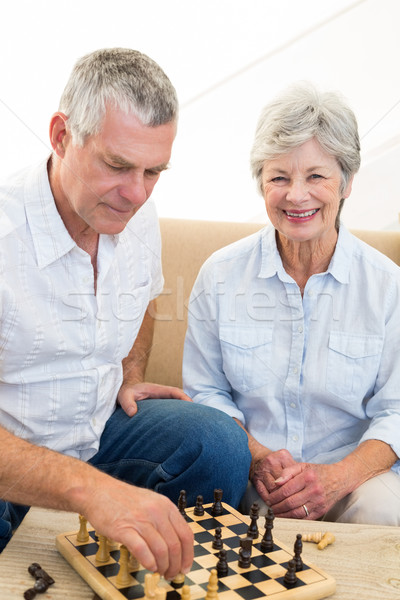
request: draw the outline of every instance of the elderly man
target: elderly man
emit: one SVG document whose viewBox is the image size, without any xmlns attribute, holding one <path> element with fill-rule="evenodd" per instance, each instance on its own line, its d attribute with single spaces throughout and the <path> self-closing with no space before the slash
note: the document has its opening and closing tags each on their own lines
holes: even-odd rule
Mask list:
<svg viewBox="0 0 400 600">
<path fill-rule="evenodd" d="M 128 546 L 144 566 L 171 577 L 190 568 L 192 557 L 192 534 L 173 503 L 182 488 L 187 490 L 189 503 L 200 493 L 209 501 L 214 487 L 222 487 L 226 501 L 237 505 L 246 487 L 250 458 L 246 436 L 234 420 L 219 411 L 193 404 L 181 390 L 143 382 L 147 356 L 151 346 L 155 297 L 162 291 L 159 230 L 154 205 L 149 198 L 161 172 L 167 168 L 177 125 L 177 102 L 175 90 L 161 68 L 144 54 L 128 49 L 107 49 L 87 55 L 77 62 L 49 127 L 53 154 L 39 165 L 19 173 L 0 188 L 1 208 L 0 262 L 1 268 L 0 499 L 0 548 L 4 546 L 31 505 L 80 512 L 99 532 Z"/>
</svg>

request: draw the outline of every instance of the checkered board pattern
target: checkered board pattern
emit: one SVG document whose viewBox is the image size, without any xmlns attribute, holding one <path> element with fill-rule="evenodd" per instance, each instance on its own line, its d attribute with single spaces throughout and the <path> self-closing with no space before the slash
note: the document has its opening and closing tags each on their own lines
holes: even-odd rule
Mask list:
<svg viewBox="0 0 400 600">
<path fill-rule="evenodd" d="M 219 578 L 218 600 L 255 600 L 264 598 L 276 600 L 319 600 L 333 594 L 336 588 L 335 580 L 313 565 L 304 563 L 303 570 L 296 573 L 298 580 L 294 587 L 288 588 L 284 583 L 284 576 L 288 567 L 288 561 L 293 557 L 294 551 L 285 547 L 274 538 L 274 547 L 272 552 L 263 553 L 259 547 L 264 531 L 263 524 L 259 526 L 260 534 L 258 539 L 253 541 L 251 568 L 243 569 L 238 566 L 240 538 L 245 537 L 248 529 L 249 519 L 223 503 L 223 515 L 215 517 L 211 512 L 212 504 L 204 505 L 204 516 L 195 516 L 192 508 L 186 510 L 187 520 L 194 533 L 194 561 L 190 573 L 186 575 L 184 583 L 190 586 L 191 600 L 205 599 L 211 569 L 215 568 L 218 560 L 218 551 L 212 548 L 212 544 L 216 527 L 220 527 L 229 570 L 227 575 Z M 56 540 L 57 549 L 71 565 L 103 600 L 120 600 L 129 599 L 142 600 L 144 596 L 144 578 L 147 571 L 140 567 L 138 571 L 130 572 L 134 580 L 133 585 L 123 588 L 119 587 L 115 581 L 119 568 L 119 550 L 111 551 L 111 558 L 107 564 L 96 564 L 95 556 L 98 546 L 94 532 L 89 530 L 90 540 L 86 543 L 79 543 L 76 539 L 77 532 L 59 535 Z M 167 600 L 181 600 L 180 588 L 176 589 L 170 584 L 161 578 L 159 585 L 167 588 Z M 259 521 L 264 521 L 263 516 Z"/>
</svg>

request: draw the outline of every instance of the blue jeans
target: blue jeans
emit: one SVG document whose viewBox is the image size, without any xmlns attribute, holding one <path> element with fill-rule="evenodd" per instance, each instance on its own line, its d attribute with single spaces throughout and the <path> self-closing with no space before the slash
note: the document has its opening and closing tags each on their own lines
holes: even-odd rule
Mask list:
<svg viewBox="0 0 400 600">
<path fill-rule="evenodd" d="M 181 489 L 186 489 L 188 507 L 195 504 L 197 495 L 202 495 L 205 503 L 213 501 L 213 490 L 220 487 L 223 491 L 223 500 L 236 508 L 247 486 L 251 457 L 248 447 L 247 436 L 231 417 L 218 410 L 205 406 L 177 400 L 145 400 L 138 403 L 138 413 L 133 417 L 128 417 L 119 406 L 106 424 L 97 453 L 89 462 L 101 470 L 117 478 L 141 487 L 152 489 L 168 497 L 176 504 Z M 0 552 L 10 538 L 13 532 L 29 508 L 16 506 L 0 500 Z"/>
</svg>

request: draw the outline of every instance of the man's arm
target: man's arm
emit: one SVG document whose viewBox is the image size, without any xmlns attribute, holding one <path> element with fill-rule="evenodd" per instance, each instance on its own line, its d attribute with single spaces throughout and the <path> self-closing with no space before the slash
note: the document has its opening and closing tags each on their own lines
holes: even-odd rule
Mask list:
<svg viewBox="0 0 400 600">
<path fill-rule="evenodd" d="M 131 350 L 126 358 L 122 361 L 123 371 L 123 382 L 118 395 L 118 401 L 128 416 L 133 416 L 137 411 L 137 401 L 143 400 L 149 398 L 175 398 L 187 401 L 192 401 L 182 390 L 176 387 L 159 385 L 157 384 L 144 382 L 145 373 L 152 345 L 155 319 L 152 315 L 156 315 L 156 300 L 152 300 L 149 304 L 144 316 L 141 327 Z"/>
<path fill-rule="evenodd" d="M 29 443 L 17 437 L 0 427 L 0 497 L 11 502 L 74 512 L 84 515 L 95 529 L 108 537 L 126 545 L 144 566 L 150 570 L 159 572 L 170 578 L 181 572 L 188 572 L 193 558 L 193 538 L 191 530 L 182 518 L 177 508 L 169 499 L 152 491 L 136 487 L 115 479 L 84 462 Z"/>
</svg>

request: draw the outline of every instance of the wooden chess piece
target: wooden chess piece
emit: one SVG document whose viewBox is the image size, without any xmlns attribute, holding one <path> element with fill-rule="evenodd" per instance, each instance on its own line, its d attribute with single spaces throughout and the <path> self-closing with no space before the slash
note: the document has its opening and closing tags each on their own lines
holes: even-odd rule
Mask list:
<svg viewBox="0 0 400 600">
<path fill-rule="evenodd" d="M 178 506 L 178 509 L 182 516 L 186 517 L 186 513 L 185 511 L 187 504 L 187 500 L 186 491 L 181 489 L 180 493 L 177 506 Z"/>
<path fill-rule="evenodd" d="M 302 541 L 302 537 L 301 533 L 296 535 L 296 540 L 294 544 L 294 555 L 293 559 L 295 563 L 295 568 L 296 572 L 301 571 L 303 568 L 303 562 L 301 556 L 302 549 L 303 547 Z"/>
<path fill-rule="evenodd" d="M 228 574 L 228 566 L 226 556 L 226 551 L 225 549 L 221 549 L 218 554 L 219 559 L 216 566 L 218 577 L 220 577 L 224 576 Z"/>
<path fill-rule="evenodd" d="M 295 568 L 295 564 L 294 560 L 289 560 L 288 565 L 288 569 L 285 574 L 284 579 L 284 584 L 288 587 L 290 588 L 295 586 L 298 580 L 296 574 Z"/>
<path fill-rule="evenodd" d="M 181 600 L 190 600 L 191 598 L 191 594 L 189 584 L 188 586 L 187 584 L 183 586 L 181 592 Z"/>
<path fill-rule="evenodd" d="M 89 539 L 89 534 L 87 528 L 87 520 L 84 516 L 80 515 L 79 516 L 80 528 L 78 533 L 77 534 L 77 541 L 81 543 L 86 543 Z"/>
<path fill-rule="evenodd" d="M 207 588 L 207 593 L 205 599 L 206 600 L 218 600 L 218 574 L 216 569 L 212 569 L 210 574 L 209 581 Z"/>
<path fill-rule="evenodd" d="M 274 524 L 274 515 L 273 510 L 269 507 L 266 515 L 265 516 L 265 532 L 262 540 L 260 546 L 262 552 L 272 552 L 274 545 L 273 540 L 272 531 Z"/>
<path fill-rule="evenodd" d="M 151 600 L 155 599 L 155 593 L 161 576 L 157 573 L 145 573 L 144 587 L 145 595 L 146 600 Z"/>
<path fill-rule="evenodd" d="M 335 536 L 330 532 L 326 532 L 323 536 L 321 540 L 317 545 L 317 548 L 320 550 L 324 549 L 327 546 L 331 544 L 335 541 Z"/>
<path fill-rule="evenodd" d="M 248 537 L 240 539 L 240 545 L 238 565 L 241 568 L 249 568 L 251 565 L 251 561 L 252 545 L 253 541 L 251 537 Z"/>
<path fill-rule="evenodd" d="M 251 507 L 250 511 L 250 515 L 251 521 L 249 527 L 247 531 L 247 537 L 251 537 L 253 539 L 257 539 L 259 535 L 258 527 L 257 525 L 257 521 L 259 517 L 259 506 L 257 502 L 254 502 Z"/>
<path fill-rule="evenodd" d="M 182 573 L 180 573 L 176 575 L 172 581 L 171 584 L 174 588 L 181 588 L 184 584 L 185 579 L 185 575 Z"/>
<path fill-rule="evenodd" d="M 116 579 L 116 584 L 121 587 L 127 587 L 132 584 L 134 580 L 132 576 L 130 575 L 129 570 L 129 551 L 126 546 L 122 545 L 120 547 L 119 570 Z"/>
<path fill-rule="evenodd" d="M 196 501 L 195 507 L 193 512 L 195 516 L 203 516 L 204 514 L 203 500 L 203 496 L 199 495 L 198 494 Z"/>
<path fill-rule="evenodd" d="M 110 555 L 108 545 L 107 537 L 99 534 L 98 538 L 99 542 L 99 546 L 97 552 L 95 556 L 96 561 L 100 563 L 107 563 L 110 559 Z"/>
<path fill-rule="evenodd" d="M 221 489 L 215 489 L 214 492 L 214 502 L 212 505 L 211 510 L 211 514 L 214 516 L 218 516 L 222 515 L 223 511 L 222 503 L 221 503 L 223 492 Z"/>
<path fill-rule="evenodd" d="M 218 526 L 215 530 L 214 540 L 213 540 L 212 544 L 212 548 L 217 550 L 221 550 L 223 547 L 223 543 L 222 539 L 221 528 L 219 527 Z"/>
</svg>

